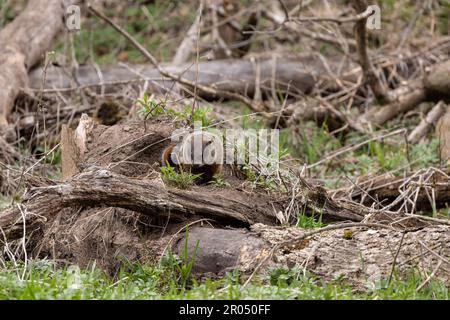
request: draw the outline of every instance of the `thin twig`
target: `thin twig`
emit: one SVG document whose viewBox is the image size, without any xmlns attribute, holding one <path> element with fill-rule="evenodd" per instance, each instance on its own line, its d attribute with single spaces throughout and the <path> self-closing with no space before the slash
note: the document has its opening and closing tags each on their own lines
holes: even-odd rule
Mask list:
<svg viewBox="0 0 450 320">
<path fill-rule="evenodd" d="M 399 245 L 394 257 L 392 265 L 391 270 L 388 281 L 388 285 L 390 284 L 392 279 L 396 264 L 398 256 L 400 252 L 401 248 L 402 247 L 404 238 L 406 233 L 404 232 L 403 231 L 402 236 Z"/>
</svg>

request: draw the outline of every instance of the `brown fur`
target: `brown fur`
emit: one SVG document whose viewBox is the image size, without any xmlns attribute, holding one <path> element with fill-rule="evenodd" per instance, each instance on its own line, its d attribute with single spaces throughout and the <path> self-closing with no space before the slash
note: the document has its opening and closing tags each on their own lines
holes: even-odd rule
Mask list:
<svg viewBox="0 0 450 320">
<path fill-rule="evenodd" d="M 218 163 L 208 164 L 197 164 L 187 163 L 183 163 L 182 157 L 178 155 L 174 155 L 179 157 L 179 166 L 172 161 L 171 156 L 174 150 L 174 145 L 170 144 L 167 148 L 165 148 L 162 154 L 161 161 L 161 165 L 165 166 L 168 165 L 177 169 L 185 172 L 189 172 L 196 175 L 201 174 L 199 181 L 199 183 L 207 183 L 212 180 L 214 175 L 222 172 L 222 164 Z M 202 136 L 202 153 L 205 149 L 205 148 L 211 144 L 211 140 L 206 139 Z M 191 152 L 191 160 L 195 157 Z M 191 149 L 193 153 L 193 144 Z"/>
</svg>

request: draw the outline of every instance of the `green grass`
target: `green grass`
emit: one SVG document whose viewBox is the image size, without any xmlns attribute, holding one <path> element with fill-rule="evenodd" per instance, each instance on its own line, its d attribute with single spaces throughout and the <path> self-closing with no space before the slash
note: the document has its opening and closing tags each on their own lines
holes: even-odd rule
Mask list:
<svg viewBox="0 0 450 320">
<path fill-rule="evenodd" d="M 230 185 L 231 184 L 227 182 L 223 174 L 224 173 L 218 173 L 213 176 L 213 180 L 209 183 L 215 186 L 220 188 L 229 187 Z"/>
<path fill-rule="evenodd" d="M 181 111 L 177 111 L 171 108 L 167 108 L 167 102 L 163 100 L 151 99 L 147 92 L 146 92 L 142 98 L 135 101 L 141 108 L 137 111 L 141 117 L 145 119 L 152 117 L 156 117 L 163 114 L 171 115 L 175 119 L 179 120 L 186 121 L 192 124 L 197 123 L 201 123 L 202 127 L 207 127 L 213 123 L 213 119 L 209 116 L 213 108 L 209 106 L 201 107 L 197 106 L 194 109 L 192 105 L 184 105 Z"/>
<path fill-rule="evenodd" d="M 165 101 L 164 100 L 158 101 L 151 99 L 150 98 L 147 92 L 145 92 L 143 98 L 139 99 L 136 100 L 136 103 L 141 107 L 138 111 L 139 115 L 144 118 L 147 118 L 151 116 L 156 116 L 170 112 L 170 109 L 167 109 L 167 106 Z"/>
<path fill-rule="evenodd" d="M 432 280 L 417 293 L 416 289 L 424 280 L 416 274 L 412 273 L 404 279 L 393 278 L 389 286 L 384 279 L 372 289 L 364 293 L 353 289 L 339 280 L 328 282 L 321 281 L 299 269 L 273 269 L 267 276 L 255 279 L 247 286 L 242 285 L 243 279 L 237 272 L 229 273 L 220 279 L 208 279 L 201 281 L 191 279 L 184 281 L 180 276 L 179 262 L 184 259 L 172 257 L 160 265 L 154 264 L 126 264 L 115 277 L 110 277 L 94 266 L 84 269 L 71 266 L 58 269 L 50 260 L 29 261 L 24 280 L 20 280 L 23 270 L 23 263 L 15 267 L 9 262 L 6 267 L 0 268 L 0 299 L 142 299 L 450 299 L 450 292 L 442 283 Z"/>
<path fill-rule="evenodd" d="M 193 174 L 189 172 L 183 171 L 181 166 L 179 172 L 169 165 L 167 165 L 160 168 L 163 180 L 168 183 L 182 189 L 186 189 L 195 184 L 195 182 L 199 180 L 202 174 Z"/>
<path fill-rule="evenodd" d="M 325 226 L 325 225 L 322 221 L 322 217 L 321 213 L 319 216 L 315 215 L 316 214 L 308 215 L 304 212 L 300 212 L 298 216 L 297 223 L 297 227 L 305 229 L 316 228 L 320 228 Z"/>
<path fill-rule="evenodd" d="M 101 10 L 107 15 L 111 17 L 140 43 L 145 47 L 161 62 L 170 60 L 179 44 L 179 39 L 183 37 L 185 31 L 195 18 L 195 10 L 188 10 L 189 6 L 185 4 L 170 4 L 166 1 L 156 0 L 149 4 L 142 1 L 135 0 L 133 5 L 125 7 L 118 1 Z M 84 63 L 90 58 L 101 64 L 117 63 L 117 60 L 135 63 L 143 63 L 147 62 L 140 52 L 115 30 L 104 22 L 95 17 L 86 18 L 83 14 L 81 30 L 74 34 L 74 52 L 78 62 Z M 59 54 L 65 55 L 65 38 L 61 36 L 55 47 L 55 51 Z"/>
<path fill-rule="evenodd" d="M 192 123 L 201 123 L 202 127 L 210 126 L 213 122 L 212 118 L 209 117 L 210 112 L 212 111 L 212 107 L 198 107 L 198 106 L 193 109 L 191 105 L 185 105 L 182 111 L 178 112 L 171 109 L 171 114 L 178 118 L 182 120 L 187 120 Z"/>
</svg>

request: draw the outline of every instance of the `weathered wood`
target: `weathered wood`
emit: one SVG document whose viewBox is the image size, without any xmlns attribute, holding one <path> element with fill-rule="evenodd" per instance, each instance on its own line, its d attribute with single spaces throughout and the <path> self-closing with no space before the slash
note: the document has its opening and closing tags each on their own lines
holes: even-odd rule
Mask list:
<svg viewBox="0 0 450 320">
<path fill-rule="evenodd" d="M 449 283 L 450 265 L 450 226 L 430 226 L 403 234 L 402 230 L 393 230 L 351 227 L 338 230 L 320 232 L 304 239 L 294 246 L 278 249 L 270 256 L 273 246 L 281 242 L 301 236 L 308 230 L 293 227 L 282 228 L 257 224 L 252 226 L 251 232 L 239 229 L 230 230 L 195 227 L 189 229 L 187 244 L 190 259 L 196 251 L 193 273 L 198 274 L 212 273 L 220 275 L 229 270 L 238 270 L 245 275 L 249 275 L 256 270 L 259 274 L 266 274 L 271 267 L 300 267 L 325 280 L 332 281 L 340 277 L 344 281 L 364 290 L 373 287 L 377 282 L 390 276 L 395 258 L 395 271 L 398 276 L 406 275 L 413 270 L 417 270 L 429 272 L 441 259 L 444 263 L 436 276 L 445 283 Z M 184 255 L 186 239 L 181 237 L 174 245 L 175 252 Z M 401 243 L 401 247 L 396 258 L 394 256 Z M 440 258 L 432 251 L 439 252 Z"/>
<path fill-rule="evenodd" d="M 432 128 L 437 126 L 439 120 L 444 114 L 446 110 L 445 104 L 441 101 L 432 108 L 432 109 L 414 130 L 409 134 L 408 139 L 409 143 L 417 143 L 424 137 L 425 137 Z"/>
<path fill-rule="evenodd" d="M 428 93 L 432 98 L 436 96 L 440 97 L 444 97 L 450 100 L 450 58 L 448 60 L 442 63 L 430 67 L 425 77 L 424 82 L 424 86 Z"/>
<path fill-rule="evenodd" d="M 407 86 L 398 88 L 393 92 L 391 94 L 393 102 L 390 103 L 380 108 L 376 106 L 371 109 L 368 114 L 362 116 L 364 119 L 377 126 L 382 125 L 388 121 L 414 108 L 426 99 L 426 92 L 421 81 L 416 81 Z"/>
<path fill-rule="evenodd" d="M 62 180 L 65 181 L 74 176 L 78 171 L 77 165 L 79 161 L 79 151 L 76 147 L 74 139 L 74 133 L 72 129 L 66 125 L 62 125 L 61 132 L 61 170 Z"/>
<path fill-rule="evenodd" d="M 349 228 L 323 232 L 307 238 L 290 248 L 284 248 L 274 253 L 276 263 L 287 267 L 298 266 L 304 268 L 320 278 L 330 281 L 340 278 L 363 289 L 373 286 L 381 279 L 387 279 L 392 271 L 394 258 L 396 261 L 395 272 L 400 275 L 406 275 L 413 270 L 417 270 L 430 272 L 440 260 L 425 247 L 431 248 L 440 254 L 447 262 L 439 272 L 438 278 L 449 283 L 450 266 L 448 263 L 450 255 L 450 226 L 430 226 L 419 230 L 406 232 L 398 230 L 355 228 Z M 287 239 L 300 236 L 305 232 L 297 228 L 277 229 L 260 225 L 252 226 L 252 231 L 257 232 L 265 239 L 274 244 Z M 394 257 L 397 250 L 399 250 L 397 258 Z M 404 233 L 403 243 L 402 237 Z"/>
<path fill-rule="evenodd" d="M 362 117 L 363 122 L 368 120 L 375 125 L 381 125 L 401 114 L 413 109 L 422 102 L 428 100 L 438 100 L 442 99 L 445 101 L 450 100 L 450 59 L 431 66 L 426 74 L 424 79 L 416 79 L 407 85 L 390 92 L 391 99 L 390 103 L 380 108 L 375 106 L 367 114 Z"/>
<path fill-rule="evenodd" d="M 41 59 L 43 54 L 49 49 L 55 36 L 63 26 L 63 22 L 64 8 L 63 4 L 68 2 L 63 0 L 34 0 L 29 2 L 27 6 L 21 14 L 12 22 L 0 31 L 0 129 L 8 123 L 7 118 L 9 114 L 20 89 L 26 87 L 27 79 L 27 70 L 33 66 Z"/>
<path fill-rule="evenodd" d="M 450 182 L 448 169 L 443 171 L 431 169 L 423 169 L 417 172 L 412 172 L 404 177 L 395 177 L 391 174 L 387 174 L 357 183 L 357 190 L 353 195 L 354 200 L 359 200 L 362 195 L 364 195 L 364 203 L 367 207 L 373 205 L 378 206 L 381 202 L 385 207 L 394 201 L 394 200 L 403 195 L 407 196 L 412 202 L 406 203 L 410 210 L 414 201 L 415 203 L 415 209 L 431 211 L 435 208 L 446 208 L 450 200 Z M 405 203 L 402 199 L 394 209 Z M 431 188 L 433 188 L 433 197 L 430 196 L 431 192 Z"/>
<path fill-rule="evenodd" d="M 226 192 L 219 190 L 208 191 L 195 189 L 191 190 L 183 190 L 166 187 L 161 180 L 148 180 L 134 179 L 113 173 L 105 169 L 93 169 L 92 171 L 84 172 L 76 176 L 71 181 L 46 188 L 39 188 L 31 191 L 21 205 L 24 210 L 29 213 L 27 224 L 31 224 L 42 217 L 54 215 L 64 208 L 81 206 L 90 207 L 118 207 L 149 215 L 160 216 L 166 216 L 170 214 L 171 219 L 179 221 L 195 215 L 216 220 L 222 223 L 240 226 L 247 226 L 258 221 L 268 224 L 275 224 L 276 220 L 270 197 L 265 197 L 256 194 L 249 196 L 239 191 L 230 190 Z M 16 206 L 6 210 L 0 214 L 0 227 L 8 234 L 21 233 L 22 225 L 17 223 L 21 218 L 21 210 Z"/>
<path fill-rule="evenodd" d="M 79 165 L 83 163 L 84 157 L 87 150 L 87 142 L 88 138 L 92 133 L 92 131 L 95 126 L 95 121 L 85 114 L 82 114 L 77 128 L 74 132 L 68 125 L 63 125 L 61 131 L 61 139 L 60 143 L 61 147 L 61 164 L 62 180 L 65 181 L 71 178 L 76 174 L 80 172 Z"/>
<path fill-rule="evenodd" d="M 170 217 L 177 222 L 195 216 L 212 219 L 225 225 L 248 226 L 255 223 L 277 224 L 275 212 L 282 211 L 291 201 L 290 197 L 276 202 L 270 195 L 254 192 L 249 194 L 236 189 L 214 189 L 195 187 L 190 190 L 183 190 L 167 186 L 159 179 L 153 180 L 129 178 L 106 169 L 92 167 L 77 175 L 70 181 L 44 188 L 31 189 L 20 206 L 15 206 L 0 213 L 0 226 L 10 238 L 14 238 L 21 234 L 22 228 L 21 218 L 24 211 L 28 213 L 27 224 L 32 225 L 69 207 L 75 208 L 80 206 L 89 207 L 116 207 L 130 210 L 147 215 Z M 342 207 L 326 198 L 326 194 L 321 194 L 320 190 L 307 190 L 307 200 L 312 204 L 323 208 L 322 218 L 326 221 L 346 220 L 361 221 L 365 213 L 346 206 Z M 299 197 L 300 205 L 303 200 Z"/>
<path fill-rule="evenodd" d="M 185 246 L 187 246 L 189 257 L 192 258 L 195 251 L 195 262 L 192 271 L 196 274 L 204 274 L 211 273 L 216 275 L 223 274 L 228 271 L 232 271 L 237 269 L 241 271 L 252 271 L 260 261 L 268 256 L 270 249 L 270 244 L 255 233 L 250 232 L 245 229 L 227 229 L 193 227 L 189 229 L 187 243 L 183 233 L 173 245 L 174 251 L 180 255 L 184 255 Z"/>
<path fill-rule="evenodd" d="M 275 70 L 275 80 L 276 88 L 280 90 L 286 90 L 289 83 L 289 90 L 292 94 L 299 93 L 309 93 L 315 86 L 315 77 L 325 73 L 323 63 L 317 58 L 309 56 L 298 61 L 282 59 L 264 59 L 259 61 L 261 73 L 260 83 L 262 92 L 269 92 L 272 87 L 273 70 Z M 101 67 L 102 81 L 98 75 L 98 71 L 92 66 L 81 66 L 77 71 L 77 80 L 81 86 L 91 86 L 101 88 L 102 82 L 106 92 L 117 90 L 117 86 L 125 84 L 142 83 L 147 80 L 150 85 L 150 90 L 158 92 L 173 89 L 173 81 L 160 75 L 158 71 L 151 65 L 134 65 L 122 66 L 112 65 Z M 199 62 L 198 83 L 207 86 L 220 90 L 238 93 L 252 97 L 255 90 L 255 64 L 248 60 L 222 60 Z M 51 90 L 73 90 L 72 86 L 73 82 L 60 67 L 50 66 L 47 71 L 46 83 L 44 89 Z M 196 81 L 197 77 L 197 70 L 194 64 L 166 65 L 162 64 L 161 67 L 168 72 L 178 75 L 182 75 L 185 80 Z M 29 87 L 33 89 L 40 89 L 43 69 L 39 68 L 29 73 L 30 82 Z M 214 97 L 203 95 L 207 98 Z"/>
</svg>

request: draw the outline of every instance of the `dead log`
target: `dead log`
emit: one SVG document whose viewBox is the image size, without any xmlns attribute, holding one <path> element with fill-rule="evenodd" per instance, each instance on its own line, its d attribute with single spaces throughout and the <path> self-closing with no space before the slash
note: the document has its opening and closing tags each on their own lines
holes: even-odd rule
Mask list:
<svg viewBox="0 0 450 320">
<path fill-rule="evenodd" d="M 290 197 L 274 199 L 273 195 L 256 191 L 249 193 L 234 188 L 222 189 L 213 189 L 200 186 L 194 187 L 190 190 L 184 190 L 164 185 L 161 179 L 141 179 L 131 178 L 118 174 L 106 169 L 93 166 L 80 173 L 67 182 L 46 187 L 32 188 L 25 198 L 23 202 L 0 213 L 0 227 L 10 239 L 18 238 L 23 230 L 22 217 L 26 216 L 27 230 L 35 228 L 44 220 L 51 218 L 66 208 L 91 207 L 113 207 L 125 209 L 155 217 L 168 217 L 175 221 L 185 221 L 190 218 L 195 217 L 211 219 L 225 225 L 247 227 L 255 223 L 264 223 L 270 225 L 277 224 L 276 213 L 285 209 L 292 202 Z M 304 192 L 304 196 L 294 200 L 299 202 L 299 207 L 304 207 L 309 204 L 323 209 L 322 216 L 323 221 L 333 221 L 344 220 L 361 221 L 365 214 L 373 211 L 368 208 L 365 213 L 363 208 L 345 204 L 341 206 L 329 199 L 322 189 L 310 188 Z"/>
<path fill-rule="evenodd" d="M 63 125 L 61 131 L 61 167 L 62 179 L 64 182 L 80 172 L 79 165 L 83 162 L 86 151 L 88 140 L 92 133 L 93 128 L 95 127 L 95 121 L 85 114 L 82 114 L 76 132 L 66 125 Z"/>
<path fill-rule="evenodd" d="M 430 272 L 441 260 L 443 262 L 435 277 L 448 284 L 450 271 L 450 226 L 432 226 L 405 233 L 401 230 L 394 230 L 350 227 L 339 230 L 319 232 L 315 235 L 307 237 L 293 246 L 278 249 L 271 254 L 272 246 L 285 240 L 300 237 L 308 231 L 297 228 L 279 228 L 257 224 L 252 226 L 251 231 L 217 229 L 194 227 L 189 229 L 187 244 L 190 259 L 196 251 L 193 273 L 204 275 L 206 273 L 222 274 L 231 270 L 239 270 L 246 276 L 255 271 L 265 275 L 271 267 L 291 268 L 296 266 L 308 271 L 320 278 L 329 281 L 340 278 L 359 289 L 366 290 L 373 287 L 379 280 L 389 278 L 394 264 L 397 276 L 403 276 L 412 271 Z M 180 237 L 175 243 L 174 248 L 176 253 L 184 255 L 185 237 Z M 255 269 L 262 263 L 261 269 Z M 398 249 L 398 256 L 394 255 Z"/>
<path fill-rule="evenodd" d="M 296 197 L 254 189 L 250 193 L 243 189 L 242 181 L 238 181 L 237 185 L 225 188 L 214 188 L 210 186 L 192 186 L 190 190 L 182 190 L 164 184 L 157 173 L 149 165 L 159 158 L 174 127 L 170 119 L 158 118 L 148 120 L 146 131 L 141 121 L 125 123 L 109 127 L 89 122 L 86 116 L 74 133 L 67 131 L 70 148 L 66 148 L 64 152 L 77 152 L 77 157 L 71 159 L 76 166 L 75 175 L 66 182 L 31 188 L 22 202 L 0 213 L 0 226 L 8 241 L 21 238 L 24 231 L 30 244 L 29 250 L 33 257 L 50 256 L 84 266 L 95 260 L 106 270 L 114 272 L 120 264 L 120 257 L 124 256 L 134 261 L 138 259 L 155 259 L 171 244 L 173 239 L 186 225 L 205 220 L 213 221 L 215 228 L 227 226 L 248 228 L 255 224 L 274 225 L 278 223 L 276 216 L 294 202 L 297 208 L 313 207 L 321 209 L 323 221 L 361 221 L 366 214 L 376 221 L 389 224 L 396 219 L 405 220 L 401 213 L 391 216 L 345 201 L 333 201 L 327 194 L 326 190 L 300 179 L 300 190 L 295 191 Z M 190 228 L 189 241 L 200 240 L 196 272 L 220 273 L 235 267 L 246 272 L 253 272 L 261 259 L 267 258 L 273 242 L 261 232 L 256 234 L 244 230 L 229 230 L 217 229 L 197 232 Z M 301 250 L 302 246 L 277 251 L 269 265 L 285 265 L 285 256 L 294 250 Z M 296 233 L 296 229 L 272 228 L 272 234 L 281 233 L 285 239 L 276 238 L 282 241 Z M 173 243 L 175 248 L 182 248 L 183 240 L 183 236 Z M 303 261 L 291 259 L 286 265 L 291 266 Z M 332 240 L 341 244 L 338 236 Z M 6 238 L 0 237 L 0 241 L 4 242 Z"/>
<path fill-rule="evenodd" d="M 55 36 L 63 26 L 64 7 L 63 4 L 68 2 L 61 0 L 34 0 L 29 2 L 24 11 L 12 22 L 0 31 L 0 128 L 8 124 L 7 118 L 13 106 L 15 100 L 21 88 L 26 87 L 27 81 L 27 70 L 34 66 L 42 57 L 42 56 L 50 47 Z"/>
<path fill-rule="evenodd" d="M 426 99 L 426 92 L 421 81 L 416 81 L 409 85 L 399 88 L 392 92 L 391 91 L 392 102 L 382 107 L 374 106 L 367 114 L 362 116 L 363 122 L 367 121 L 376 126 L 380 126 L 399 115 L 411 110 Z"/>
<path fill-rule="evenodd" d="M 447 61 L 436 65 L 431 67 L 427 72 L 424 81 L 424 86 L 429 96 L 433 98 L 440 97 L 445 97 L 450 100 L 450 58 Z"/>
<path fill-rule="evenodd" d="M 380 108 L 375 106 L 365 115 L 360 118 L 362 122 L 368 121 L 373 124 L 378 126 L 383 124 L 397 116 L 411 110 L 424 101 L 429 100 L 438 100 L 442 99 L 446 101 L 450 99 L 450 76 L 450 60 L 445 61 L 431 66 L 423 79 L 417 79 L 405 86 L 399 88 L 390 93 L 392 102 Z"/>
<path fill-rule="evenodd" d="M 272 86 L 273 74 L 275 74 L 275 84 L 277 90 L 285 91 L 288 87 L 291 94 L 302 94 L 309 93 L 314 87 L 316 83 L 315 78 L 325 73 L 325 68 L 320 59 L 310 56 L 306 56 L 299 61 L 282 59 L 265 59 L 255 62 L 260 64 L 260 78 L 261 91 L 270 93 Z M 164 77 L 151 65 L 128 65 L 116 66 L 101 66 L 100 71 L 102 75 L 101 80 L 97 70 L 92 66 L 80 66 L 76 74 L 77 80 L 81 87 L 105 88 L 105 92 L 115 91 L 119 85 L 141 84 L 147 80 L 150 85 L 150 90 L 160 92 L 173 89 L 173 81 Z M 199 63 L 198 83 L 207 86 L 217 89 L 241 94 L 252 98 L 255 91 L 255 63 L 249 60 L 218 60 L 216 61 L 207 61 Z M 48 92 L 55 91 L 72 91 L 76 89 L 71 86 L 73 82 L 61 68 L 49 65 L 44 89 Z M 166 65 L 162 64 L 161 67 L 172 74 L 181 75 L 189 81 L 196 81 L 196 66 L 191 64 L 175 65 Z M 29 87 L 36 90 L 41 89 L 42 67 L 32 71 L 29 75 L 30 80 Z M 205 99 L 215 98 L 210 95 L 204 94 Z"/>
<path fill-rule="evenodd" d="M 268 256 L 271 248 L 270 243 L 257 235 L 256 233 L 243 229 L 224 229 L 193 227 L 188 230 L 188 235 L 187 240 L 183 233 L 173 244 L 174 252 L 183 257 L 185 246 L 187 245 L 189 257 L 192 259 L 195 251 L 195 262 L 192 271 L 196 274 L 206 275 L 204 274 L 222 275 L 226 272 L 230 272 L 234 270 L 238 270 L 245 273 L 251 272 L 262 260 Z"/>
<path fill-rule="evenodd" d="M 145 122 L 141 121 L 133 121 L 112 126 L 102 125 L 83 113 L 76 131 L 68 130 L 67 134 L 72 135 L 61 141 L 63 168 L 64 177 L 69 178 L 92 165 L 110 167 L 110 171 L 130 177 L 140 177 L 148 175 L 149 171 L 159 170 L 160 161 L 163 151 L 170 144 L 172 132 L 176 129 L 171 117 L 160 117 L 156 119 L 150 119 Z M 76 165 L 76 170 L 66 170 L 65 162 L 67 158 L 67 168 L 71 168 L 70 162 Z"/>
<path fill-rule="evenodd" d="M 441 101 L 432 108 L 432 109 L 420 123 L 409 135 L 407 139 L 409 142 L 414 144 L 419 142 L 422 138 L 426 136 L 430 130 L 434 127 L 436 127 L 439 120 L 444 114 L 446 110 L 445 104 Z"/>
<path fill-rule="evenodd" d="M 61 154 L 62 152 L 61 166 L 62 180 L 64 181 L 72 177 L 77 173 L 78 173 L 79 153 L 76 147 L 75 148 L 74 134 L 73 130 L 66 125 L 63 125 L 61 129 Z"/>
<path fill-rule="evenodd" d="M 182 221 L 195 215 L 199 217 L 213 219 L 226 225 L 247 226 L 256 222 L 262 222 L 268 224 L 275 224 L 276 220 L 270 197 L 265 198 L 257 195 L 248 197 L 243 192 L 218 190 L 208 192 L 204 190 L 182 190 L 174 188 L 167 188 L 161 180 L 146 180 L 134 179 L 119 175 L 105 169 L 92 169 L 94 170 L 81 173 L 69 182 L 45 188 L 38 188 L 30 192 L 23 203 L 0 213 L 0 226 L 8 236 L 13 237 L 22 230 L 22 225 L 17 223 L 23 211 L 28 215 L 27 222 L 30 226 L 46 217 L 50 217 L 65 208 L 88 207 L 118 207 L 149 215 L 166 217 L 169 215 L 175 221 Z"/>
<path fill-rule="evenodd" d="M 380 176 L 363 180 L 356 184 L 357 191 L 351 194 L 351 198 L 356 201 L 364 199 L 363 203 L 367 206 L 375 205 L 377 207 L 382 207 L 392 205 L 395 200 L 395 205 L 391 209 L 397 209 L 402 206 L 407 212 L 416 211 L 424 211 L 429 212 L 435 209 L 443 208 L 447 207 L 450 202 L 450 179 L 448 170 L 442 170 L 431 168 L 427 168 L 412 172 L 403 177 L 395 177 L 391 174 L 387 174 Z"/>
<path fill-rule="evenodd" d="M 226 225 L 246 226 L 258 222 L 269 224 L 277 223 L 276 213 L 283 210 L 292 200 L 290 195 L 276 196 L 265 190 L 252 189 L 247 192 L 242 191 L 242 180 L 235 181 L 235 185 L 228 188 L 215 189 L 208 186 L 193 186 L 192 190 L 183 190 L 164 185 L 158 173 L 162 153 L 169 143 L 171 134 L 175 128 L 172 119 L 164 117 L 147 120 L 147 131 L 141 120 L 108 127 L 95 123 L 88 116 L 83 116 L 78 128 L 73 132 L 67 128 L 64 132 L 62 141 L 63 177 L 71 180 L 45 188 L 32 189 L 21 207 L 14 207 L 0 215 L 0 227 L 9 233 L 20 232 L 22 228 L 17 223 L 21 218 L 23 209 L 32 214 L 27 223 L 33 224 L 35 217 L 48 217 L 59 213 L 63 208 L 90 207 L 116 207 L 138 212 L 144 215 L 167 217 L 170 211 L 170 218 L 178 221 L 194 216 L 212 219 Z M 323 221 L 345 220 L 360 221 L 365 214 L 358 209 L 334 203 L 327 195 L 324 189 L 311 186 L 305 180 L 303 192 L 296 192 L 298 198 L 294 199 L 300 207 L 316 207 L 323 211 Z"/>
</svg>

